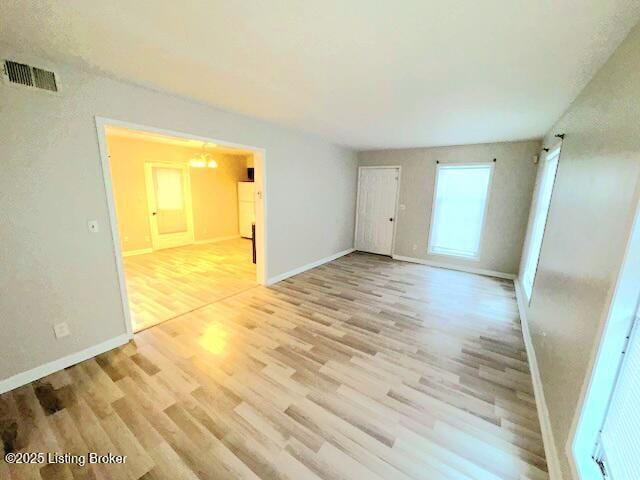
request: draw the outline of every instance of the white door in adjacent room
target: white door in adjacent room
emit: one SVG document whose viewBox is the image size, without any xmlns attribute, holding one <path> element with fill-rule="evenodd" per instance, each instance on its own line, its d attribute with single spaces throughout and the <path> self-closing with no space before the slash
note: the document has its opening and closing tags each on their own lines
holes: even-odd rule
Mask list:
<svg viewBox="0 0 640 480">
<path fill-rule="evenodd" d="M 399 167 L 360 167 L 359 172 L 357 216 L 355 246 L 356 250 L 385 255 L 391 255 L 392 253 L 400 171 Z"/>
<path fill-rule="evenodd" d="M 175 247 L 194 243 L 194 235 L 189 174 L 189 166 L 181 164 L 157 163 L 145 163 L 145 171 L 147 196 L 150 220 L 152 246 L 154 250 Z"/>
</svg>

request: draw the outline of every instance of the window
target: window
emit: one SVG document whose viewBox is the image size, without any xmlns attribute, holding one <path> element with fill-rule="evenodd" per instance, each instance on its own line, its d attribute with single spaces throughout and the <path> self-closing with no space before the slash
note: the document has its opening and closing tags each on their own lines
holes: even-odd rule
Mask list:
<svg viewBox="0 0 640 480">
<path fill-rule="evenodd" d="M 436 175 L 436 181 L 429 246 L 429 253 L 472 258 L 477 258 L 479 254 L 483 227 L 487 204 L 489 187 L 493 170 L 493 164 L 478 163 L 461 165 L 438 165 Z"/>
<path fill-rule="evenodd" d="M 640 445 L 640 412 L 638 408 L 640 401 L 640 338 L 638 317 L 636 323 L 629 337 L 629 342 L 625 349 L 624 356 L 602 429 L 596 454 L 594 457 L 607 477 L 616 480 L 640 478 L 640 457 L 637 450 Z"/>
<path fill-rule="evenodd" d="M 525 256 L 521 281 L 525 293 L 528 299 L 530 299 L 537 270 L 544 233 L 557 169 L 560 152 L 560 146 L 549 153 L 546 157 L 542 166 L 541 177 L 534 204 L 534 210 L 529 239 L 529 242 Z"/>
<path fill-rule="evenodd" d="M 181 210 L 184 208 L 183 203 L 183 174 L 182 170 L 175 168 L 164 168 L 154 167 L 153 171 L 155 178 L 155 189 L 157 208 L 163 210 Z"/>
</svg>

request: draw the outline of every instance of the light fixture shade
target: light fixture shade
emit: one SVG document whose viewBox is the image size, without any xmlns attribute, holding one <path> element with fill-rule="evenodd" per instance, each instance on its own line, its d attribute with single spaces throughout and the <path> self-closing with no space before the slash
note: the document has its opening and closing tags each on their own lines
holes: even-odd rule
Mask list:
<svg viewBox="0 0 640 480">
<path fill-rule="evenodd" d="M 214 169 L 218 167 L 217 161 L 211 157 L 211 155 L 205 152 L 203 152 L 198 155 L 193 157 L 189 161 L 189 166 L 197 168 L 204 168 L 206 167 Z M 206 144 L 203 144 L 203 150 L 206 146 Z"/>
<path fill-rule="evenodd" d="M 189 165 L 192 167 L 198 168 L 202 168 L 206 167 L 207 164 L 205 160 L 201 158 L 194 158 L 189 161 Z"/>
</svg>

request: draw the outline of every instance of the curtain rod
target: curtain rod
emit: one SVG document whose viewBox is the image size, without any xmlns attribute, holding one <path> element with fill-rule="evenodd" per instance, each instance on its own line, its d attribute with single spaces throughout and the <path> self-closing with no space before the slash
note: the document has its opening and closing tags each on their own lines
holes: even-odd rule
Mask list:
<svg viewBox="0 0 640 480">
<path fill-rule="evenodd" d="M 559 139 L 564 140 L 565 134 L 563 133 L 561 134 L 555 134 L 554 137 L 557 138 L 561 138 Z M 549 148 L 543 147 L 542 150 L 546 152 L 548 152 L 550 151 Z"/>
<path fill-rule="evenodd" d="M 492 160 L 493 162 L 497 162 L 497 158 L 493 158 Z M 436 160 L 436 164 L 440 164 L 440 161 L 438 160 Z M 456 162 L 452 162 L 450 163 L 454 163 Z M 471 161 L 470 163 L 472 163 Z"/>
</svg>

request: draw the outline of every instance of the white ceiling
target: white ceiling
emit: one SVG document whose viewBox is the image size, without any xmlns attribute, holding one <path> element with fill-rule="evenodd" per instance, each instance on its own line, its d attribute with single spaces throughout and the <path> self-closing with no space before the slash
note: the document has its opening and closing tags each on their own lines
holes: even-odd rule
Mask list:
<svg viewBox="0 0 640 480">
<path fill-rule="evenodd" d="M 189 96 L 225 109 L 247 114 L 313 133 L 354 148 L 372 148 L 447 145 L 534 138 L 546 132 L 640 18 L 640 0 L 464 0 L 186 0 L 3 0 L 0 15 L 0 42 L 30 46 L 39 56 L 97 67 L 119 77 Z"/>
</svg>

